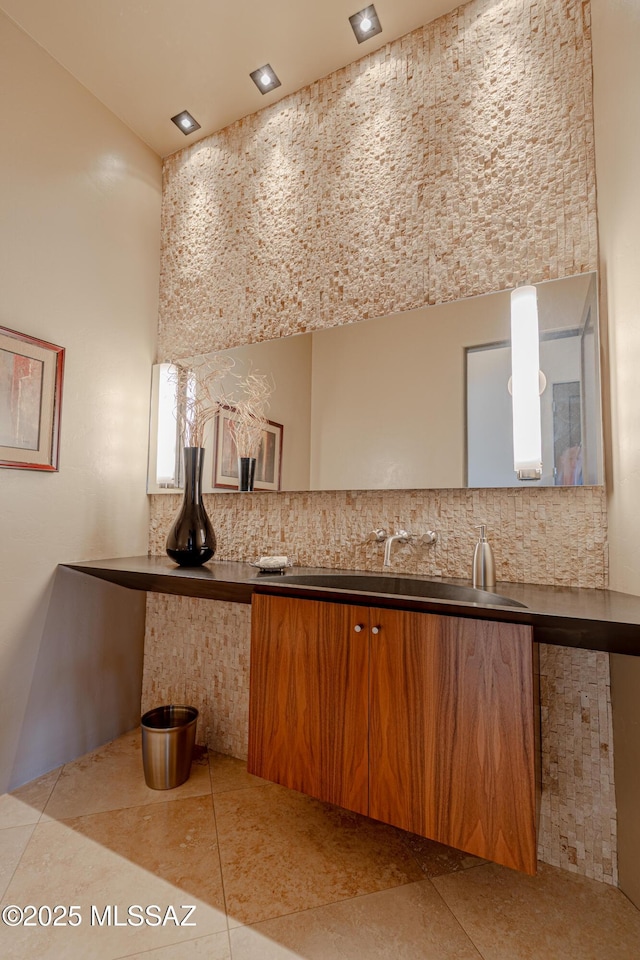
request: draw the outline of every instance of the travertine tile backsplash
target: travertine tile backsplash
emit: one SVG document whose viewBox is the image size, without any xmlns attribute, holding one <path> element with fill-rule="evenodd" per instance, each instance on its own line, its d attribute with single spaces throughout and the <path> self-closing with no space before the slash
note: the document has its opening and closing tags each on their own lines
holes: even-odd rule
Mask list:
<svg viewBox="0 0 640 960">
<path fill-rule="evenodd" d="M 164 360 L 347 322 L 595 269 L 597 253 L 589 4 L 578 0 L 476 0 L 272 106 L 165 160 L 158 360 Z M 416 552 L 397 546 L 393 566 L 398 570 L 468 578 L 478 523 L 487 522 L 501 580 L 599 587 L 607 584 L 606 500 L 602 489 L 523 489 L 210 495 L 204 499 L 218 536 L 218 557 L 245 560 L 270 552 L 286 553 L 303 565 L 380 570 L 382 548 L 362 541 L 375 526 L 438 531 L 438 544 Z M 543 779 L 540 855 L 546 861 L 615 883 L 616 863 L 608 660 L 605 654 L 546 647 L 541 648 Z M 250 610 L 240 605 L 149 594 L 143 708 L 172 700 L 190 701 L 202 711 L 199 739 L 224 752 L 246 756 Z M 160 554 L 180 497 L 153 496 L 150 551 Z"/>
<path fill-rule="evenodd" d="M 299 565 L 372 570 L 382 569 L 383 546 L 366 541 L 371 530 L 381 527 L 390 532 L 402 526 L 416 535 L 432 528 L 439 536 L 435 545 L 415 549 L 410 545 L 395 545 L 393 567 L 408 572 L 468 578 L 479 524 L 484 522 L 495 553 L 498 579 L 511 582 L 554 583 L 558 585 L 601 587 L 607 582 L 606 501 L 603 487 L 576 488 L 504 489 L 287 493 L 257 493 L 247 496 L 225 493 L 205 495 L 205 504 L 216 531 L 219 557 L 229 560 L 250 561 L 263 554 L 287 554 Z M 180 503 L 180 496 L 165 495 L 152 498 L 150 553 L 164 553 L 166 535 Z"/>
</svg>

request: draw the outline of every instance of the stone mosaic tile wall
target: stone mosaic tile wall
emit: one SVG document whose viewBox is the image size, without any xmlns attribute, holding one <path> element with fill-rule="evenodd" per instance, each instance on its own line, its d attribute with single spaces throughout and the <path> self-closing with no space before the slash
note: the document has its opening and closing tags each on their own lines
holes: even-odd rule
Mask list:
<svg viewBox="0 0 640 960">
<path fill-rule="evenodd" d="M 454 12 L 165 161 L 158 360 L 164 360 L 347 322 L 595 269 L 597 254 L 589 5 L 581 0 L 474 0 Z M 381 548 L 362 541 L 374 526 L 437 530 L 438 545 L 416 554 L 401 546 L 393 557 L 396 570 L 468 577 L 477 523 L 487 522 L 501 579 L 600 587 L 607 583 L 606 506 L 603 492 L 593 489 L 551 489 L 234 495 L 211 495 L 205 499 L 218 535 L 218 557 L 249 560 L 265 552 L 287 553 L 304 565 L 380 570 Z M 608 663 L 606 655 L 543 646 L 541 650 L 543 783 L 540 855 L 546 861 L 615 883 L 615 835 Z M 149 594 L 143 708 L 176 699 L 192 701 L 202 712 L 198 738 L 214 749 L 246 756 L 249 629 L 249 607 Z M 179 497 L 152 497 L 151 552 L 161 552 Z"/>
<path fill-rule="evenodd" d="M 617 884 L 616 812 L 614 786 L 612 721 L 608 654 L 541 645 L 540 654 L 542 749 L 542 794 L 538 857 L 546 862 L 613 884 Z"/>
<path fill-rule="evenodd" d="M 247 755 L 250 634 L 250 606 L 245 604 L 206 601 L 185 597 L 149 594 L 147 604 L 142 711 L 164 703 L 187 703 L 198 708 L 197 742 L 219 752 L 244 759 Z"/>
<path fill-rule="evenodd" d="M 159 361 L 357 320 L 596 269 L 597 251 L 589 5 L 579 0 L 474 0 L 449 14 L 287 98 L 166 159 L 164 166 Z"/>
<path fill-rule="evenodd" d="M 414 550 L 411 545 L 394 546 L 393 566 L 406 572 L 469 578 L 479 523 L 486 523 L 495 554 L 498 579 L 511 582 L 554 583 L 558 585 L 601 587 L 607 583 L 606 500 L 603 488 L 579 488 L 501 489 L 287 493 L 256 493 L 247 497 L 226 493 L 204 495 L 204 501 L 216 531 L 218 557 L 228 560 L 250 561 L 264 554 L 284 554 L 293 558 L 298 565 L 371 570 L 382 570 L 383 546 L 366 541 L 369 533 L 380 526 L 390 532 L 401 527 L 417 534 L 433 529 L 439 535 L 435 545 Z M 177 494 L 152 497 L 150 553 L 164 553 L 166 535 L 181 501 Z"/>
</svg>

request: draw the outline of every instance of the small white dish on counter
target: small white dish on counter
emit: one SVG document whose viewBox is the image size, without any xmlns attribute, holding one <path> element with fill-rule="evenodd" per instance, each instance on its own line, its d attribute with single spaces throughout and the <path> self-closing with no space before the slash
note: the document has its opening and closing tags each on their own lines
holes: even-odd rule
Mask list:
<svg viewBox="0 0 640 960">
<path fill-rule="evenodd" d="M 284 572 L 284 570 L 292 566 L 290 558 L 283 556 L 264 556 L 251 563 L 251 566 L 257 567 L 261 573 L 273 573 Z"/>
</svg>

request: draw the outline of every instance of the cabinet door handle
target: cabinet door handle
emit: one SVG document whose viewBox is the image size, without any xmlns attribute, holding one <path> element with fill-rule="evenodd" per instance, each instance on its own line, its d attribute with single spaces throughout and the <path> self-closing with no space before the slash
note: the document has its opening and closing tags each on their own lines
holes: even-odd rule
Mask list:
<svg viewBox="0 0 640 960">
<path fill-rule="evenodd" d="M 379 627 L 381 626 L 373 626 L 371 632 L 376 635 L 379 634 L 381 628 Z"/>
<path fill-rule="evenodd" d="M 361 632 L 363 629 L 363 625 L 361 624 L 356 624 L 354 627 L 354 631 L 357 633 Z"/>
</svg>

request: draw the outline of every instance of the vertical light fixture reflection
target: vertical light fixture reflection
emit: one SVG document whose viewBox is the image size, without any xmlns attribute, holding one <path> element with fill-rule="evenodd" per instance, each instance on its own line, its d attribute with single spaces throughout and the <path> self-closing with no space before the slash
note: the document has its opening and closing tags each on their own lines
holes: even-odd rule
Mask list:
<svg viewBox="0 0 640 960">
<path fill-rule="evenodd" d="M 156 478 L 157 484 L 163 486 L 177 486 L 176 474 L 177 456 L 177 425 L 176 414 L 178 385 L 175 365 L 165 363 L 159 365 L 158 400 L 158 416 Z"/>
<path fill-rule="evenodd" d="M 523 286 L 511 291 L 511 344 L 514 469 L 519 480 L 540 480 L 542 475 L 541 425 L 539 374 L 539 337 L 536 286 Z"/>
</svg>

